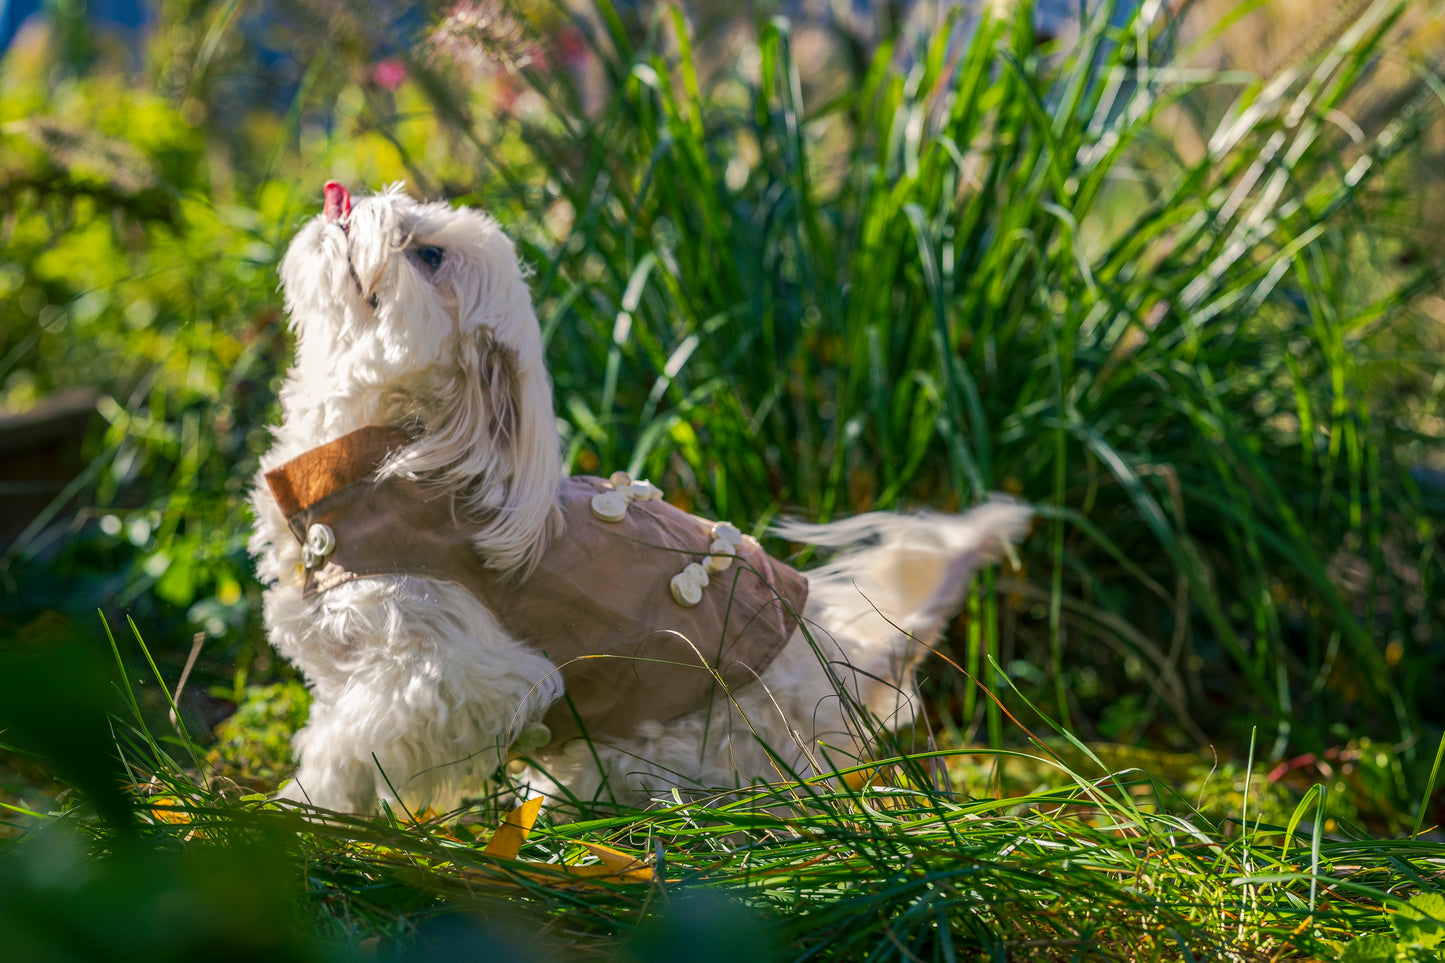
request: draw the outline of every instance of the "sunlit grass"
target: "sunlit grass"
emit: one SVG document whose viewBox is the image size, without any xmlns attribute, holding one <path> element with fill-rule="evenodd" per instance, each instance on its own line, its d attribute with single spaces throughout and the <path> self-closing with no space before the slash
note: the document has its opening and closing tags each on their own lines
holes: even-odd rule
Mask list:
<svg viewBox="0 0 1445 963">
<path fill-rule="evenodd" d="M 659 961 L 670 957 L 637 950 L 690 899 L 703 899 L 701 915 L 681 923 L 693 939 L 718 939 L 721 926 L 749 952 L 776 959 L 1183 959 L 1260 960 L 1328 957 L 1363 935 L 1396 933 L 1405 901 L 1440 890 L 1445 847 L 1422 839 L 1374 839 L 1327 817 L 1328 800 L 1309 792 L 1280 822 L 1263 817 L 1247 791 L 1236 812 L 1206 816 L 1169 785 L 1137 769 L 1111 770 L 1089 751 L 1074 765 L 1042 742 L 1022 751 L 967 751 L 1028 764 L 1037 777 L 1032 789 L 1003 796 L 956 791 L 929 778 L 953 766 L 958 750 L 885 760 L 833 776 L 687 800 L 661 795 L 648 810 L 601 811 L 581 820 L 545 810 L 528 836 L 500 849 L 489 846 L 510 805 L 505 789 L 454 814 L 387 812 L 372 818 L 285 809 L 194 768 L 202 755 L 178 725 L 168 733 L 146 724 L 125 682 L 109 724 L 117 750 L 93 775 L 121 781 L 104 806 L 73 798 L 54 813 L 11 813 L 27 830 L 0 855 L 0 890 L 27 887 L 28 898 L 0 911 L 0 935 L 25 938 L 46 959 L 104 923 L 66 923 L 75 914 L 171 912 L 178 925 L 110 931 L 106 958 L 178 958 L 199 940 L 228 938 L 250 948 L 285 947 L 297 959 L 347 958 L 378 945 L 448 947 L 461 937 L 433 928 L 436 916 L 470 910 L 529 934 L 519 959 L 584 958 L 629 951 Z M 59 701 L 80 726 L 99 719 L 96 703 Z M 92 870 L 74 870 L 75 847 L 91 852 Z M 609 875 L 598 856 L 627 863 L 627 873 Z M 1425 901 L 1421 926 L 1429 927 L 1434 905 Z M 281 892 L 248 893 L 257 880 Z"/>
<path fill-rule="evenodd" d="M 1398 165 L 1416 153 L 1438 110 L 1438 80 L 1425 62 L 1391 109 L 1355 110 L 1408 4 L 1365 2 L 1272 77 L 1185 68 L 1171 24 L 1147 11 L 1115 29 L 1105 8 L 1074 45 L 1038 44 L 1025 13 L 827 66 L 845 81 L 815 86 L 787 21 L 758 22 L 736 63 L 699 65 L 688 24 L 672 8 L 623 14 L 603 0 L 577 23 L 606 83 L 583 92 L 575 75 L 533 68 L 531 109 L 509 114 L 419 56 L 405 58 L 413 80 L 390 99 L 345 77 L 364 57 L 324 45 L 287 116 L 243 129 L 291 132 L 311 152 L 302 164 L 280 147 L 219 201 L 197 167 L 177 191 L 189 234 L 151 223 L 139 202 L 97 215 L 93 196 L 16 193 L 12 254 L 27 290 L 126 278 L 113 292 L 63 288 L 70 336 L 15 341 L 0 376 L 40 344 L 57 369 L 95 345 L 128 345 L 155 368 L 123 377 L 105 407 L 105 493 L 144 494 L 112 538 L 145 575 L 124 585 L 126 604 L 160 594 L 199 626 L 245 630 L 243 517 L 215 509 L 241 499 L 282 337 L 270 299 L 270 264 L 328 164 L 449 185 L 497 213 L 529 258 L 572 469 L 646 474 L 696 509 L 762 531 L 780 513 L 827 518 L 876 507 L 962 507 L 997 489 L 1028 498 L 1042 519 L 1020 562 L 982 579 L 932 676 L 944 726 L 933 756 L 895 760 L 878 778 L 836 778 L 568 820 L 547 811 L 512 860 L 485 852 L 512 801 L 499 792 L 463 813 L 301 818 L 257 792 L 285 771 L 282 724 L 299 709 L 281 689 L 254 703 L 208 748 L 168 722 L 180 658 L 143 655 L 123 632 L 117 665 L 79 623 L 66 643 L 0 651 L 0 719 L 25 791 L 6 797 L 9 838 L 0 857 L 0 944 L 26 958 L 193 959 L 227 946 L 246 958 L 341 959 L 421 946 L 445 953 L 665 960 L 730 945 L 721 959 L 1308 959 L 1434 951 L 1442 861 L 1436 810 L 1441 561 L 1429 501 L 1409 469 L 1440 456 L 1438 345 L 1415 307 L 1440 281 L 1440 258 L 1409 261 L 1389 225 L 1410 192 Z M 106 131 L 118 137 L 130 102 L 169 122 L 176 164 L 202 147 L 160 98 L 95 95 Z M 631 882 L 551 877 L 538 865 L 595 865 L 587 843 L 636 856 L 652 877 Z M 242 698 L 260 633 L 250 633 L 229 696 Z M 458 908 L 486 915 L 483 929 L 437 930 Z M 26 583 L 66 592 L 43 566 Z M 48 231 L 71 232 L 47 260 Z"/>
<path fill-rule="evenodd" d="M 1085 724 L 1147 688 L 1126 730 L 1176 733 L 1197 744 L 1229 714 L 1266 722 L 1271 755 L 1336 745 L 1364 731 L 1401 744 L 1419 767 L 1421 692 L 1412 680 L 1445 618 L 1432 595 L 1442 560 L 1419 526 L 1423 505 L 1406 469 L 1418 452 L 1397 389 L 1426 357 L 1409 352 L 1412 304 L 1442 277 L 1438 261 L 1401 270 L 1391 235 L 1374 224 L 1397 208 L 1390 166 L 1431 124 L 1428 94 L 1346 135 L 1328 119 L 1349 108 L 1405 5 L 1362 4 L 1356 24 L 1268 78 L 1181 68 L 1171 20 L 1142 13 L 1115 29 L 1106 4 L 1071 45 L 1038 45 L 1023 10 L 1013 22 L 984 17 L 962 34 L 943 29 L 907 57 L 886 42 L 835 97 L 809 102 L 789 23 L 765 21 L 736 69 L 716 67 L 702 84 L 683 17 L 665 11 L 636 24 L 603 2 L 582 26 L 614 92 L 594 108 L 565 71 L 533 75 L 549 109 L 472 128 L 517 148 L 497 156 L 524 193 L 486 197 L 523 239 L 531 261 L 573 470 L 644 473 L 696 508 L 762 528 L 780 513 L 827 518 L 876 507 L 966 505 L 1000 489 L 1027 497 L 1044 520 L 1023 554 L 1027 569 L 981 586 L 956 654 L 973 676 L 1000 687 L 990 659 L 1015 665 L 1054 715 Z M 1003 718 L 968 684 L 955 690 L 964 723 L 998 746 Z M 1190 117 L 1202 152 L 1184 157 L 1168 134 Z"/>
</svg>

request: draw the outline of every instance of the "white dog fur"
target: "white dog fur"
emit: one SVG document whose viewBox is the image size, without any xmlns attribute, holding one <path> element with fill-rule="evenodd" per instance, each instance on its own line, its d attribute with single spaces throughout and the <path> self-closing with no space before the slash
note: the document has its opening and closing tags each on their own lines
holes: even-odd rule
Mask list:
<svg viewBox="0 0 1445 963">
<path fill-rule="evenodd" d="M 539 328 L 513 245 L 488 215 L 442 203 L 418 203 L 396 188 L 357 200 L 348 218 L 316 216 L 295 237 L 280 267 L 287 308 L 297 338 L 296 359 L 280 394 L 284 414 L 261 473 L 365 425 L 402 425 L 416 439 L 384 467 L 451 495 L 461 512 L 487 513 L 474 547 L 497 571 L 525 571 L 557 531 L 553 503 L 561 473 L 559 439 Z M 578 799 L 640 803 L 668 790 L 724 788 L 831 770 L 867 756 L 870 716 L 895 729 L 915 721 L 914 670 L 961 604 L 971 575 L 1027 530 L 1031 512 L 1013 501 L 991 501 L 961 516 L 869 514 L 830 525 L 783 524 L 783 537 L 839 551 L 831 563 L 811 571 L 804 624 L 756 682 L 664 725 L 647 724 L 630 739 L 571 743 L 541 756 L 520 778 L 534 789 Z M 303 599 L 299 546 L 260 477 L 252 498 L 257 523 L 250 546 L 266 590 L 265 621 L 273 647 L 302 670 L 313 695 L 309 721 L 293 742 L 300 767 L 282 795 L 333 810 L 370 811 L 380 802 L 443 809 L 487 790 L 521 726 L 539 719 L 563 689 L 557 668 L 524 640 L 511 638 L 473 595 L 453 583 L 412 576 L 361 579 Z M 434 271 L 417 252 L 425 245 L 443 249 L 445 258 Z"/>
</svg>

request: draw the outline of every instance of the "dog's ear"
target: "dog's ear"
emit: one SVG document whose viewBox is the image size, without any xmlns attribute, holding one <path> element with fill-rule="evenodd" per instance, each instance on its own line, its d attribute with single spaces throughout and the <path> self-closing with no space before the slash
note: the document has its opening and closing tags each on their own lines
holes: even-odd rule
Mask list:
<svg viewBox="0 0 1445 963">
<path fill-rule="evenodd" d="M 495 536 L 498 543 L 492 564 L 503 570 L 531 566 L 561 522 L 555 499 L 562 473 L 560 444 L 553 407 L 552 384 L 539 353 L 528 359 L 512 348 L 478 334 L 477 340 L 483 349 L 478 352 L 477 371 L 494 446 L 510 462 L 502 508 L 498 515 Z"/>
<path fill-rule="evenodd" d="M 421 475 L 427 482 L 452 491 L 458 513 L 483 523 L 473 540 L 490 568 L 528 573 L 561 523 L 555 503 L 561 475 L 560 442 L 553 413 L 550 380 L 538 359 L 525 359 L 485 327 L 464 333 L 458 347 L 455 383 L 443 394 L 428 431 L 406 452 L 396 467 Z"/>
<path fill-rule="evenodd" d="M 483 523 L 474 541 L 490 567 L 505 571 L 528 572 L 561 524 L 555 498 L 562 473 L 560 443 L 538 325 L 529 292 L 510 240 L 488 218 L 466 211 L 467 222 L 436 238 L 467 259 L 448 276 L 448 289 L 457 315 L 453 356 L 449 359 L 453 382 L 440 391 L 425 434 L 403 455 L 396 468 L 412 472 L 453 492 L 460 512 Z"/>
</svg>

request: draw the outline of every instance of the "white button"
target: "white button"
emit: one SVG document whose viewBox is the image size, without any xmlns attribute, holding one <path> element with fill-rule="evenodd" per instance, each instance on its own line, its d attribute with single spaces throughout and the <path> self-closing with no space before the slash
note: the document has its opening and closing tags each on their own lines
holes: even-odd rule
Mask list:
<svg viewBox="0 0 1445 963">
<path fill-rule="evenodd" d="M 627 497 L 620 492 L 614 490 L 601 492 L 593 496 L 591 503 L 591 510 L 596 517 L 607 522 L 617 522 L 626 516 L 628 501 Z"/>
<path fill-rule="evenodd" d="M 315 523 L 310 526 L 307 533 L 307 545 L 315 555 L 323 557 L 332 553 L 336 546 L 336 539 L 333 531 L 329 526 L 322 523 Z"/>
<path fill-rule="evenodd" d="M 743 538 L 742 534 L 737 527 L 728 522 L 716 522 L 712 528 L 713 538 L 727 542 L 734 546 L 740 545 Z"/>
<path fill-rule="evenodd" d="M 635 501 L 652 501 L 661 500 L 663 496 L 661 489 L 644 479 L 631 482 L 629 493 L 630 498 Z"/>
<path fill-rule="evenodd" d="M 631 484 L 631 479 L 627 472 L 617 471 L 610 474 L 609 481 L 614 488 L 621 488 Z"/>
<path fill-rule="evenodd" d="M 701 601 L 703 589 L 709 584 L 709 577 L 702 565 L 693 562 L 671 579 L 671 592 L 676 602 L 685 607 L 695 606 Z"/>
<path fill-rule="evenodd" d="M 541 748 L 551 742 L 552 736 L 550 729 L 547 725 L 541 722 L 533 722 L 525 726 L 512 744 L 512 749 L 521 752 L 525 752 Z"/>
<path fill-rule="evenodd" d="M 714 539 L 709 548 L 710 554 L 702 563 L 705 569 L 710 573 L 716 574 L 727 570 L 730 566 L 736 553 L 736 545 L 724 539 Z"/>
</svg>

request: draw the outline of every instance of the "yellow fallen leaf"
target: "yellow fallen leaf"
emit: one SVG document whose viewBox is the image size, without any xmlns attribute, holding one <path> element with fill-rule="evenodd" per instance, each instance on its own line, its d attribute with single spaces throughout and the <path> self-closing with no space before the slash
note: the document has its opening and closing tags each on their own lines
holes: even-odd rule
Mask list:
<svg viewBox="0 0 1445 963">
<path fill-rule="evenodd" d="M 867 786 L 884 784 L 886 773 L 885 768 L 876 766 L 856 770 L 842 774 L 842 780 L 850 790 L 857 791 Z"/>
<path fill-rule="evenodd" d="M 585 848 L 600 860 L 604 867 L 619 876 L 631 878 L 637 874 L 643 874 L 645 879 L 652 879 L 652 867 L 636 857 L 600 844 L 583 841 L 577 841 Z M 591 869 L 595 867 L 566 867 L 570 873 L 582 869 Z"/>
<path fill-rule="evenodd" d="M 484 851 L 487 855 L 508 859 L 517 859 L 521 846 L 534 826 L 544 797 L 538 796 L 527 801 L 509 813 L 487 844 Z"/>
<path fill-rule="evenodd" d="M 160 801 L 162 805 L 153 805 L 150 809 L 151 816 L 157 821 L 177 825 L 189 824 L 192 820 L 191 813 L 181 808 L 169 808 L 173 806 L 179 807 L 178 801 L 166 799 Z"/>
<path fill-rule="evenodd" d="M 510 872 L 534 881 L 557 886 L 586 885 L 600 881 L 649 882 L 654 878 L 653 868 L 637 857 L 598 843 L 578 842 L 600 861 L 600 865 L 579 866 L 521 861 Z M 533 828 L 540 811 L 542 800 L 540 796 L 529 800 L 509 813 L 483 849 L 488 856 L 509 860 L 517 860 L 521 846 Z M 492 877 L 492 872 L 483 872 L 487 876 Z"/>
<path fill-rule="evenodd" d="M 518 870 L 521 874 L 535 881 L 566 885 L 574 883 L 584 885 L 596 881 L 637 882 L 651 882 L 653 878 L 653 868 L 634 859 L 631 870 L 621 871 L 606 865 L 577 866 L 561 864 L 523 864 L 537 869 Z"/>
</svg>

